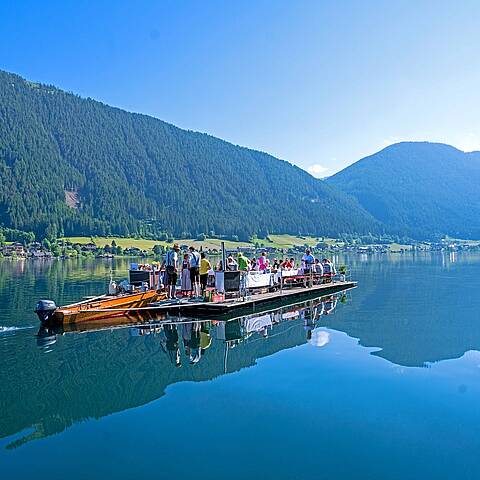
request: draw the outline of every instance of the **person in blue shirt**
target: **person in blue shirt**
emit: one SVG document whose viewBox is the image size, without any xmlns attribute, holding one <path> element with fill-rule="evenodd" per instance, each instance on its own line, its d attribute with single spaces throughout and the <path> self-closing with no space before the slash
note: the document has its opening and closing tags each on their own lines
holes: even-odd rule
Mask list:
<svg viewBox="0 0 480 480">
<path fill-rule="evenodd" d="M 302 257 L 302 264 L 304 272 L 304 274 L 309 273 L 312 269 L 315 262 L 315 257 L 311 254 L 311 250 L 307 248 L 305 251 L 305 253 Z"/>
<path fill-rule="evenodd" d="M 309 276 L 313 271 L 314 264 L 315 260 L 314 256 L 311 253 L 311 251 L 308 247 L 305 251 L 305 253 L 302 257 L 302 264 L 304 279 L 304 285 L 306 288 L 307 284 L 307 276 Z M 311 276 L 309 280 L 310 285 L 311 287 L 312 280 Z"/>
</svg>

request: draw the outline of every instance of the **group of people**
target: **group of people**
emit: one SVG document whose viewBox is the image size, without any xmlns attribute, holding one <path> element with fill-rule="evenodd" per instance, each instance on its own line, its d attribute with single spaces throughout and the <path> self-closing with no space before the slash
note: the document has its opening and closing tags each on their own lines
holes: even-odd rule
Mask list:
<svg viewBox="0 0 480 480">
<path fill-rule="evenodd" d="M 311 272 L 316 275 L 327 276 L 334 276 L 336 273 L 336 269 L 334 264 L 330 259 L 325 258 L 321 261 L 313 256 L 311 250 L 307 248 L 304 255 L 302 257 L 302 265 L 303 273 L 307 274 Z"/>
<path fill-rule="evenodd" d="M 182 262 L 179 257 L 180 248 L 176 242 L 170 251 L 168 251 L 164 262 L 166 273 L 167 295 L 169 299 L 176 299 L 176 288 L 179 270 L 181 274 L 181 289 L 184 293 L 196 298 L 200 297 L 207 287 L 208 274 L 211 269 L 211 265 L 204 252 L 198 252 L 193 246 L 189 247 L 189 251 L 183 255 Z"/>
<path fill-rule="evenodd" d="M 331 260 L 324 258 L 321 261 L 313 256 L 311 250 L 307 248 L 301 259 L 300 265 L 297 266 L 295 258 L 275 259 L 270 261 L 265 250 L 258 258 L 253 257 L 251 260 L 244 256 L 242 252 L 239 251 L 237 261 L 231 253 L 227 258 L 226 263 L 226 269 L 231 270 L 269 272 L 275 272 L 280 269 L 287 270 L 299 269 L 301 274 L 307 274 L 311 272 L 317 275 L 326 276 L 332 276 L 336 274 L 335 266 Z"/>
<path fill-rule="evenodd" d="M 180 259 L 180 247 L 176 242 L 167 253 L 164 263 L 166 274 L 167 296 L 171 299 L 176 298 L 176 287 L 179 275 L 181 279 L 181 290 L 184 295 L 188 295 L 194 298 L 200 298 L 204 294 L 213 271 L 212 266 L 205 253 L 197 251 L 192 245 Z M 307 248 L 298 266 L 295 258 L 273 259 L 271 262 L 265 250 L 258 258 L 247 258 L 242 252 L 238 253 L 236 258 L 231 254 L 226 258 L 225 270 L 246 272 L 253 271 L 264 273 L 276 272 L 280 270 L 298 270 L 299 275 L 307 275 L 311 273 L 321 277 L 333 277 L 336 273 L 335 266 L 332 261 L 326 258 L 320 259 L 313 256 L 311 250 Z M 216 270 L 223 270 L 222 262 L 216 265 Z"/>
<path fill-rule="evenodd" d="M 227 258 L 226 263 L 226 270 L 252 271 L 266 272 L 269 271 L 276 271 L 281 268 L 286 269 L 294 269 L 296 265 L 295 258 L 285 258 L 284 260 L 278 259 L 269 260 L 266 251 L 263 251 L 261 255 L 257 258 L 254 257 L 250 259 L 244 256 L 242 252 L 238 252 L 237 261 L 231 253 Z"/>
</svg>

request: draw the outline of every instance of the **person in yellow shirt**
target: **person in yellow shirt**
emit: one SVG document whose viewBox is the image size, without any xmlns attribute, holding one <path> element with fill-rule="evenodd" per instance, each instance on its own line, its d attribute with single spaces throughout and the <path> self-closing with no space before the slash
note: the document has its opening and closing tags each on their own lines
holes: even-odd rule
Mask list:
<svg viewBox="0 0 480 480">
<path fill-rule="evenodd" d="M 208 277 L 208 273 L 211 268 L 211 264 L 207 258 L 204 252 L 201 253 L 201 258 L 199 271 L 200 277 L 200 282 L 202 294 L 204 294 L 207 284 Z"/>
</svg>

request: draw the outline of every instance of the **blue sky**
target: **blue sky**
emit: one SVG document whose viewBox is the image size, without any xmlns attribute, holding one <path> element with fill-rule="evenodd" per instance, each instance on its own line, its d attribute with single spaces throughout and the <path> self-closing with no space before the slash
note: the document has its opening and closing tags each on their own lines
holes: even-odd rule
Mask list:
<svg viewBox="0 0 480 480">
<path fill-rule="evenodd" d="M 266 151 L 321 176 L 327 175 L 398 140 L 428 140 L 449 143 L 463 150 L 480 149 L 480 28 L 480 1 L 368 1 L 346 1 L 258 0 L 230 1 L 68 0 L 56 1 L 0 0 L 0 68 L 132 111 L 147 113 L 184 128 L 206 132 L 235 143 Z"/>
</svg>

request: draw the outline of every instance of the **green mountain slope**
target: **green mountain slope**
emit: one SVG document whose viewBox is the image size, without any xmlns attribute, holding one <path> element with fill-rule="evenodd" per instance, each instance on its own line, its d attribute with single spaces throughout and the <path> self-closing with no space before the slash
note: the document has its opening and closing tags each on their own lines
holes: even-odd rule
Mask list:
<svg viewBox="0 0 480 480">
<path fill-rule="evenodd" d="M 242 239 L 253 233 L 271 232 L 333 235 L 344 232 L 376 232 L 379 224 L 351 198 L 309 175 L 299 168 L 264 153 L 233 145 L 209 135 L 183 130 L 152 117 L 131 113 L 67 93 L 55 88 L 26 81 L 16 75 L 0 71 L 0 224 L 23 230 L 34 230 L 39 237 L 48 232 L 68 235 L 111 234 L 128 235 L 147 231 L 155 233 L 162 232 L 188 236 L 212 231 L 223 234 L 238 234 Z"/>
<path fill-rule="evenodd" d="M 328 183 L 355 197 L 364 208 L 391 230 L 418 238 L 437 237 L 445 234 L 462 238 L 480 238 L 480 152 L 465 153 L 447 145 L 423 142 L 405 142 L 390 146 L 379 152 L 355 163 L 328 179 Z"/>
</svg>

